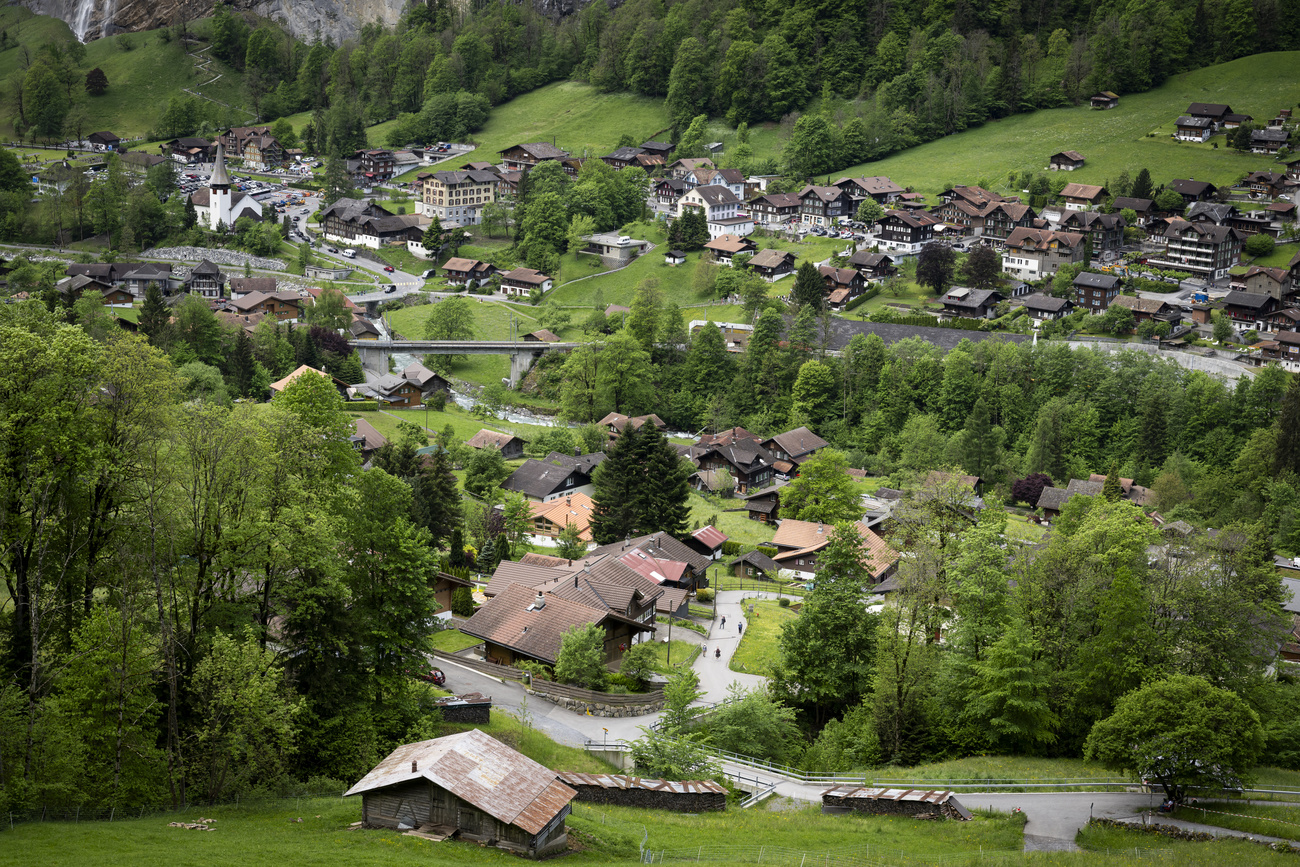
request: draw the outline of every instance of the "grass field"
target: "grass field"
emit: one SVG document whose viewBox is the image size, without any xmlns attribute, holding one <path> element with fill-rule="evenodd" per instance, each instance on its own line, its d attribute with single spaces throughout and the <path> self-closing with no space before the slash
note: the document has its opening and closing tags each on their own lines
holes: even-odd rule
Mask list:
<svg viewBox="0 0 1300 867">
<path fill-rule="evenodd" d="M 949 183 L 977 183 L 1005 193 L 1008 172 L 1044 172 L 1049 155 L 1064 149 L 1078 150 L 1087 159 L 1084 167 L 1069 174 L 1071 182 L 1100 184 L 1126 170 L 1134 177 L 1142 167 L 1149 169 L 1156 184 L 1187 176 L 1221 185 L 1236 181 L 1242 174 L 1257 169 L 1273 169 L 1277 164 L 1270 156 L 1237 154 L 1226 147 L 1222 135 L 1205 144 L 1179 143 L 1170 138 L 1175 119 L 1192 101 L 1228 103 L 1235 112 L 1251 114 L 1258 120 L 1274 117 L 1278 109 L 1300 103 L 1300 78 L 1294 74 L 1300 51 L 1256 55 L 1176 76 L 1154 91 L 1122 96 L 1118 109 L 1096 112 L 1085 106 L 1040 111 L 1006 118 L 908 150 L 879 161 L 846 169 L 835 176 L 887 175 L 900 184 L 927 193 L 939 192 Z"/>
<path fill-rule="evenodd" d="M 701 526 L 712 523 L 729 538 L 747 548 L 770 542 L 775 534 L 775 526 L 749 520 L 746 511 L 724 511 L 743 507 L 743 501 L 734 498 L 707 500 L 698 492 L 692 489 L 688 501 L 691 512 L 689 520 L 693 524 L 698 521 Z"/>
<path fill-rule="evenodd" d="M 103 69 L 110 85 L 105 95 L 84 99 L 87 120 L 82 134 L 106 128 L 125 138 L 146 134 L 156 123 L 172 97 L 181 95 L 182 88 L 198 89 L 205 96 L 235 106 L 244 105 L 243 76 L 216 59 L 204 70 L 199 70 L 178 41 L 162 42 L 158 30 L 129 34 L 132 50 L 124 51 L 114 37 L 88 42 L 82 68 L 85 72 L 96 67 Z M 54 38 L 71 38 L 67 25 L 57 19 L 34 15 L 18 6 L 8 6 L 0 11 L 0 25 L 31 49 Z M 0 77 L 5 77 L 19 68 L 22 61 L 21 51 L 15 47 L 0 53 Z M 252 115 L 222 108 L 217 124 L 236 125 L 251 122 Z M 11 116 L 16 115 L 8 93 L 0 134 L 13 135 Z M 191 33 L 206 35 L 210 20 L 190 22 Z M 212 85 L 197 87 L 220 74 L 221 78 Z"/>
<path fill-rule="evenodd" d="M 798 615 L 788 607 L 782 607 L 775 600 L 752 600 L 753 612 L 746 615 L 744 632 L 739 645 L 730 662 L 731 671 L 768 675 L 779 660 L 780 654 L 778 640 L 782 624 L 793 620 Z M 752 602 L 746 602 L 747 607 Z"/>
<path fill-rule="evenodd" d="M 903 768 L 893 768 L 870 772 L 873 781 L 982 780 L 990 781 L 1005 780 L 1034 780 L 1115 778 L 1120 776 L 1096 763 L 1086 762 L 1081 759 L 1050 759 L 1015 756 L 977 756 Z"/>
<path fill-rule="evenodd" d="M 656 652 L 655 671 L 664 675 L 671 674 L 674 669 L 691 664 L 700 653 L 700 645 L 692 642 L 673 639 L 671 643 L 671 655 L 669 651 L 669 644 L 663 640 L 656 640 L 653 646 Z M 665 627 L 661 634 L 666 638 L 667 632 Z M 669 661 L 670 654 L 672 662 L 670 666 Z"/>
<path fill-rule="evenodd" d="M 1291 840 L 1300 840 L 1300 808 L 1243 803 L 1232 801 L 1201 801 L 1194 807 L 1181 807 L 1174 812 L 1175 818 L 1256 834 L 1279 837 Z"/>
<path fill-rule="evenodd" d="M 444 629 L 432 635 L 431 644 L 436 649 L 448 653 L 454 653 L 482 643 L 482 640 L 465 634 L 457 629 Z"/>
</svg>

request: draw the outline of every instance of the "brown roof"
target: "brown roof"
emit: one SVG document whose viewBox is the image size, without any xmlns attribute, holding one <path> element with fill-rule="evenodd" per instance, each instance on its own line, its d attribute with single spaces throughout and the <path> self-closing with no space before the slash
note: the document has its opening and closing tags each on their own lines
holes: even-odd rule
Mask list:
<svg viewBox="0 0 1300 867">
<path fill-rule="evenodd" d="M 825 548 L 835 525 L 784 519 L 771 543 L 779 547 L 788 547 L 792 549 L 780 553 L 773 559 L 778 563 L 793 560 Z M 878 577 L 895 564 L 900 556 L 885 541 L 859 521 L 854 524 L 864 541 L 864 553 L 866 564 L 872 575 Z"/>
<path fill-rule="evenodd" d="M 483 606 L 460 628 L 465 633 L 549 664 L 556 662 L 564 633 L 571 628 L 602 622 L 609 616 L 608 610 L 545 594 L 543 607 L 536 608 L 537 591 L 521 582 L 507 586 Z"/>
<path fill-rule="evenodd" d="M 567 526 L 572 525 L 577 529 L 580 537 L 585 541 L 591 542 L 590 519 L 593 508 L 593 501 L 584 493 L 579 492 L 542 503 L 536 502 L 530 503 L 534 520 L 544 519 L 562 529 Z"/>
<path fill-rule="evenodd" d="M 1136 313 L 1158 314 L 1168 306 L 1166 301 L 1121 295 L 1114 298 L 1111 303 L 1120 307 L 1132 310 Z"/>
<path fill-rule="evenodd" d="M 738 253 L 752 248 L 756 245 L 748 239 L 729 234 L 724 234 L 704 245 L 705 249 L 715 250 L 723 252 Z"/>
<path fill-rule="evenodd" d="M 1089 200 L 1093 200 L 1099 198 L 1105 190 L 1100 186 L 1075 183 L 1069 183 L 1061 190 L 1061 196 L 1068 198 L 1077 198 Z"/>
<path fill-rule="evenodd" d="M 426 780 L 482 810 L 500 821 L 519 827 L 531 834 L 539 834 L 578 793 L 557 780 L 554 772 L 476 729 L 466 732 L 399 746 L 344 795 L 349 796 L 381 789 L 419 779 Z"/>
<path fill-rule="evenodd" d="M 509 280 L 531 284 L 539 285 L 552 278 L 536 270 L 520 267 L 512 270 L 502 275 L 502 280 Z"/>
<path fill-rule="evenodd" d="M 273 277 L 230 277 L 229 282 L 231 294 L 245 294 L 255 292 L 271 294 L 276 292 L 277 280 Z"/>
<path fill-rule="evenodd" d="M 503 449 L 512 441 L 518 439 L 513 434 L 482 429 L 466 442 L 472 448 L 494 447 L 498 449 Z"/>
<path fill-rule="evenodd" d="M 788 259 L 793 261 L 795 254 L 788 252 L 769 248 L 760 251 L 753 256 L 750 260 L 749 265 L 756 267 L 773 268 L 778 266 Z"/>
</svg>

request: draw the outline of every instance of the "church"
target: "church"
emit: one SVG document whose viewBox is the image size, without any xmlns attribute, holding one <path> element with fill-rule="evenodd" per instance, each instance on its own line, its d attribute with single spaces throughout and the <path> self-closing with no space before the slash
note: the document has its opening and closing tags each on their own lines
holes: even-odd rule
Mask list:
<svg viewBox="0 0 1300 867">
<path fill-rule="evenodd" d="M 209 186 L 199 190 L 191 196 L 199 225 L 215 231 L 220 224 L 227 229 L 232 228 L 235 221 L 241 217 L 248 217 L 258 220 L 262 219 L 262 205 L 251 196 L 232 189 L 231 181 L 225 165 L 224 147 L 219 143 L 216 147 L 214 166 Z"/>
</svg>

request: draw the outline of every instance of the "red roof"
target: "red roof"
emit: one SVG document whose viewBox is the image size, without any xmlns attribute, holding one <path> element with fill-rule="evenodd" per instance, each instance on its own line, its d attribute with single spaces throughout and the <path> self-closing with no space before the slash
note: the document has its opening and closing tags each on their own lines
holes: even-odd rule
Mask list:
<svg viewBox="0 0 1300 867">
<path fill-rule="evenodd" d="M 728 537 L 712 525 L 707 525 L 692 533 L 692 537 L 699 541 L 711 549 L 717 549 L 724 543 L 728 541 Z"/>
<path fill-rule="evenodd" d="M 656 558 L 639 549 L 635 549 L 618 558 L 620 562 L 638 574 L 653 581 L 657 584 L 661 584 L 667 581 L 680 581 L 687 568 L 687 564 L 683 562 Z"/>
</svg>

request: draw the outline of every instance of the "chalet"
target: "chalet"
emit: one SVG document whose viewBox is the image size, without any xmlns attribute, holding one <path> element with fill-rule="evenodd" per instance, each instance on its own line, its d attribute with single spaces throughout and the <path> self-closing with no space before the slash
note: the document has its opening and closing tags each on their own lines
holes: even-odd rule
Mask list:
<svg viewBox="0 0 1300 867">
<path fill-rule="evenodd" d="M 953 287 L 939 299 L 946 314 L 968 318 L 994 318 L 996 305 L 1005 298 L 999 291 L 991 289 L 975 289 L 964 287 Z"/>
<path fill-rule="evenodd" d="M 846 177 L 835 182 L 834 186 L 846 191 L 853 201 L 855 214 L 858 205 L 868 197 L 880 204 L 888 204 L 898 199 L 905 194 L 906 190 L 885 176 L 873 176 L 856 178 Z"/>
<path fill-rule="evenodd" d="M 1204 223 L 1179 222 L 1170 224 L 1166 229 L 1163 238 L 1164 250 L 1149 258 L 1149 263 L 1157 267 L 1189 272 L 1209 281 L 1217 281 L 1227 277 L 1230 269 L 1238 262 L 1244 241 L 1243 236 L 1236 229 Z"/>
<path fill-rule="evenodd" d="M 752 239 L 744 238 L 734 235 L 723 235 L 710 241 L 704 245 L 704 249 L 710 251 L 716 260 L 729 265 L 733 264 L 733 257 L 742 254 L 754 254 L 757 250 L 757 244 Z"/>
<path fill-rule="evenodd" d="M 391 372 L 356 387 L 358 393 L 392 407 L 409 409 L 422 407 L 425 399 L 437 392 L 450 393 L 450 385 L 447 380 L 417 362 L 412 362 L 400 371 Z"/>
<path fill-rule="evenodd" d="M 364 465 L 379 449 L 388 444 L 388 440 L 384 437 L 367 421 L 361 418 L 353 418 L 351 421 L 352 433 L 350 437 L 350 441 L 354 449 L 360 453 Z"/>
<path fill-rule="evenodd" d="M 1287 270 L 1275 267 L 1251 266 L 1241 277 L 1233 279 L 1231 287 L 1248 293 L 1268 295 L 1280 302 L 1286 302 L 1293 292 L 1292 274 Z"/>
<path fill-rule="evenodd" d="M 989 205 L 983 214 L 983 236 L 1005 240 L 1016 228 L 1033 228 L 1038 216 L 1030 206 L 1012 202 L 996 202 Z"/>
<path fill-rule="evenodd" d="M 671 154 L 674 148 L 673 144 L 655 141 L 648 141 L 640 144 L 640 149 L 647 153 L 657 156 L 664 160 Z"/>
<path fill-rule="evenodd" d="M 1096 273 L 1084 271 L 1078 274 L 1072 284 L 1075 290 L 1074 299 L 1076 307 L 1086 309 L 1094 315 L 1101 315 L 1121 292 L 1122 286 L 1120 277 L 1116 275 Z"/>
<path fill-rule="evenodd" d="M 1044 322 L 1062 318 L 1073 311 L 1074 304 L 1067 299 L 1056 298 L 1037 293 L 1019 297 L 1019 304 L 1024 307 L 1036 326 Z"/>
<path fill-rule="evenodd" d="M 243 142 L 240 154 L 246 167 L 258 171 L 266 171 L 277 167 L 283 164 L 285 160 L 283 147 L 274 136 L 267 135 L 249 137 Z"/>
<path fill-rule="evenodd" d="M 1289 132 L 1282 128 L 1269 128 L 1251 131 L 1250 148 L 1252 153 L 1267 154 L 1275 154 L 1283 147 L 1287 146 L 1289 139 Z"/>
<path fill-rule="evenodd" d="M 773 459 L 770 453 L 752 440 L 745 440 L 726 445 L 695 446 L 688 450 L 689 458 L 700 470 L 715 470 L 726 469 L 735 481 L 737 491 L 744 493 L 759 489 L 771 484 L 774 474 Z"/>
<path fill-rule="evenodd" d="M 348 327 L 348 332 L 353 340 L 363 340 L 370 341 L 379 340 L 383 335 L 379 328 L 372 321 L 359 317 L 352 320 Z"/>
<path fill-rule="evenodd" d="M 808 185 L 798 195 L 800 202 L 800 220 L 803 224 L 827 227 L 836 224 L 840 217 L 851 218 L 854 213 L 854 202 L 848 190 L 837 186 L 824 186 Z"/>
<path fill-rule="evenodd" d="M 295 291 L 278 291 L 273 293 L 256 292 L 248 293 L 227 303 L 239 313 L 247 315 L 256 314 L 272 317 L 278 322 L 297 323 L 302 317 L 302 297 Z"/>
<path fill-rule="evenodd" d="M 325 372 L 305 365 L 300 366 L 280 380 L 270 383 L 269 387 L 273 395 L 282 392 L 298 378 L 305 375 L 315 375 L 329 380 L 342 398 L 347 399 L 349 384 Z"/>
<path fill-rule="evenodd" d="M 1217 129 L 1227 116 L 1233 113 L 1230 106 L 1222 104 L 1192 103 L 1187 110 L 1186 115 L 1195 118 L 1210 120 L 1213 129 Z"/>
<path fill-rule="evenodd" d="M 707 586 L 706 572 L 712 561 L 696 552 L 677 539 L 662 531 L 596 548 L 591 553 L 591 557 L 613 555 L 622 563 L 666 588 L 675 587 L 691 591 L 700 586 Z M 593 572 L 598 570 L 593 566 Z"/>
<path fill-rule="evenodd" d="M 222 298 L 225 279 L 218 266 L 205 258 L 198 265 L 194 266 L 185 282 L 186 290 L 192 293 L 211 298 Z"/>
<path fill-rule="evenodd" d="M 273 277 L 262 278 L 256 277 L 232 277 L 228 280 L 230 299 L 237 299 L 255 292 L 274 294 L 277 290 L 277 280 Z"/>
<path fill-rule="evenodd" d="M 946 223 L 949 230 L 965 235 L 980 235 L 984 232 L 985 216 L 995 203 L 977 204 L 960 198 L 955 198 L 932 210 L 932 214 Z"/>
<path fill-rule="evenodd" d="M 140 174 L 147 174 L 148 170 L 167 161 L 165 156 L 147 153 L 142 151 L 127 151 L 119 155 L 122 165 Z"/>
<path fill-rule="evenodd" d="M 680 250 L 670 249 L 665 252 L 664 260 L 666 265 L 674 266 L 682 264 L 686 261 L 686 253 Z"/>
<path fill-rule="evenodd" d="M 1068 183 L 1061 191 L 1060 196 L 1068 204 L 1080 208 L 1086 209 L 1096 207 L 1103 203 L 1107 195 L 1106 189 L 1101 186 L 1075 183 Z"/>
<path fill-rule="evenodd" d="M 846 304 L 861 295 L 866 287 L 866 281 L 859 271 L 849 268 L 838 268 L 828 265 L 819 266 L 819 272 L 824 282 L 828 306 L 836 310 L 842 310 Z"/>
<path fill-rule="evenodd" d="M 966 201 L 980 208 L 984 208 L 990 204 L 998 202 L 1014 201 L 976 185 L 955 185 L 939 194 L 940 201 L 945 204 L 958 200 Z"/>
<path fill-rule="evenodd" d="M 801 201 L 797 193 L 772 193 L 758 196 L 749 201 L 747 205 L 750 214 L 756 222 L 773 223 L 780 223 L 798 219 L 800 213 Z"/>
<path fill-rule="evenodd" d="M 685 545 L 703 556 L 715 561 L 721 558 L 724 544 L 729 541 L 729 537 L 710 524 L 704 526 L 693 532 L 683 541 Z"/>
<path fill-rule="evenodd" d="M 523 440 L 512 434 L 482 429 L 466 442 L 469 447 L 477 449 L 488 448 L 493 448 L 501 452 L 502 456 L 507 460 L 522 458 L 525 444 Z"/>
<path fill-rule="evenodd" d="M 1290 185 L 1287 181 L 1287 174 L 1269 171 L 1255 171 L 1246 176 L 1245 182 L 1249 187 L 1252 194 L 1258 196 L 1272 199 L 1281 195 Z"/>
<path fill-rule="evenodd" d="M 617 170 L 632 166 L 641 166 L 638 157 L 648 154 L 643 148 L 626 146 L 617 149 L 611 153 L 599 158 L 604 162 Z"/>
<path fill-rule="evenodd" d="M 771 580 L 777 580 L 779 576 L 780 566 L 768 556 L 755 550 L 746 553 L 726 564 L 737 578 L 751 578 Z"/>
<path fill-rule="evenodd" d="M 400 216 L 394 215 L 370 201 L 343 197 L 321 210 L 321 220 L 325 237 L 331 240 L 378 249 L 382 246 L 403 243 L 409 240 L 422 241 L 424 232 L 420 225 L 420 217 L 413 215 Z"/>
<path fill-rule="evenodd" d="M 775 282 L 793 273 L 796 259 L 794 253 L 768 248 L 758 252 L 746 263 L 745 267 L 750 268 L 768 282 Z"/>
<path fill-rule="evenodd" d="M 1102 91 L 1090 97 L 1090 104 L 1093 109 L 1106 110 L 1118 107 L 1119 101 L 1119 97 L 1115 93 L 1108 91 Z"/>
<path fill-rule="evenodd" d="M 1131 310 L 1137 323 L 1153 320 L 1177 323 L 1181 317 L 1179 310 L 1162 299 L 1153 299 L 1124 295 L 1116 296 L 1111 304 Z"/>
<path fill-rule="evenodd" d="M 1115 197 L 1112 202 L 1112 207 L 1116 213 L 1125 210 L 1131 210 L 1135 213 L 1138 226 L 1144 226 L 1154 211 L 1154 201 L 1146 198 L 1122 197 Z"/>
<path fill-rule="evenodd" d="M 744 175 L 737 169 L 726 169 L 704 168 L 700 167 L 693 170 L 687 174 L 684 180 L 689 184 L 695 186 L 722 186 L 728 189 L 739 200 L 743 201 L 745 196 L 745 190 Z"/>
<path fill-rule="evenodd" d="M 776 523 L 780 516 L 780 492 L 785 483 L 778 482 L 774 485 L 748 494 L 744 499 L 749 519 L 763 523 Z"/>
<path fill-rule="evenodd" d="M 1127 227 L 1125 219 L 1117 213 L 1104 214 L 1093 211 L 1071 211 L 1066 211 L 1059 227 L 1065 231 L 1075 232 L 1087 236 L 1091 243 L 1091 250 L 1094 255 L 1107 251 L 1117 251 L 1124 243 L 1124 231 Z"/>
<path fill-rule="evenodd" d="M 595 468 L 603 462 L 605 456 L 603 452 L 574 457 L 553 452 L 545 460 L 529 459 L 509 476 L 502 484 L 503 489 L 520 493 L 530 500 L 541 502 L 549 502 L 563 496 L 578 493 L 589 495 L 593 492 L 592 478 Z"/>
<path fill-rule="evenodd" d="M 694 170 L 702 167 L 715 168 L 713 161 L 707 158 L 681 158 L 667 165 L 666 170 L 670 178 L 683 179 Z"/>
<path fill-rule="evenodd" d="M 508 199 L 514 199 L 518 194 L 519 190 L 519 186 L 522 180 L 523 172 L 518 170 L 502 172 L 499 176 L 497 187 L 497 194 L 499 198 Z"/>
<path fill-rule="evenodd" d="M 232 127 L 219 134 L 213 144 L 222 146 L 227 155 L 243 157 L 246 144 L 249 140 L 274 137 L 269 126 L 261 126 L 259 127 Z"/>
<path fill-rule="evenodd" d="M 467 170 L 463 171 L 441 171 L 420 175 L 419 193 L 423 215 L 430 217 L 435 217 L 444 225 L 476 225 L 481 223 L 483 208 L 495 201 L 500 178 L 499 174 L 489 170 Z"/>
<path fill-rule="evenodd" d="M 678 217 L 682 215 L 686 207 L 700 210 L 705 216 L 711 240 L 725 234 L 748 235 L 753 231 L 753 222 L 751 218 L 740 215 L 741 200 L 724 186 L 708 185 L 694 188 L 682 195 L 677 204 Z"/>
<path fill-rule="evenodd" d="M 829 542 L 836 525 L 786 519 L 780 523 L 771 544 L 779 550 L 773 559 L 780 568 L 792 571 L 800 579 L 814 579 L 819 569 L 818 556 Z M 864 563 L 876 583 L 883 581 L 896 572 L 899 555 L 879 536 L 867 528 L 865 524 L 858 522 L 854 525 L 863 540 Z"/>
<path fill-rule="evenodd" d="M 1005 241 L 1003 253 L 1003 270 L 1015 277 L 1029 281 L 1035 281 L 1056 273 L 1061 266 L 1083 261 L 1086 251 L 1083 235 L 1071 232 L 1018 228 Z"/>
<path fill-rule="evenodd" d="M 1197 223 L 1209 223 L 1215 225 L 1227 225 L 1237 214 L 1236 206 L 1226 203 L 1221 203 L 1210 201 L 1198 201 L 1191 205 L 1185 213 L 1185 219 L 1190 222 Z"/>
<path fill-rule="evenodd" d="M 1184 141 L 1207 142 L 1215 129 L 1214 121 L 1208 118 L 1201 118 L 1184 115 L 1177 118 L 1175 125 L 1175 138 Z"/>
<path fill-rule="evenodd" d="M 897 273 L 897 269 L 893 264 L 893 258 L 885 254 L 872 252 L 866 250 L 859 250 L 849 258 L 848 264 L 856 269 L 868 280 L 883 280 Z"/>
<path fill-rule="evenodd" d="M 891 209 L 877 222 L 875 235 L 878 246 L 884 250 L 906 256 L 919 254 L 920 250 L 933 239 L 935 226 L 937 221 L 927 215 L 913 214 Z"/>
<path fill-rule="evenodd" d="M 1261 362 L 1277 364 L 1286 370 L 1294 372 L 1300 371 L 1300 333 L 1293 331 L 1283 331 L 1275 334 L 1272 340 L 1264 341 L 1257 345 L 1260 352 Z"/>
<path fill-rule="evenodd" d="M 173 268 L 172 264 L 150 263 L 140 263 L 123 272 L 118 272 L 122 275 L 117 282 L 137 297 L 145 295 L 150 284 L 156 284 L 165 294 L 182 286 L 184 282 L 178 277 L 173 275 Z"/>
<path fill-rule="evenodd" d="M 519 267 L 501 275 L 501 291 L 507 295 L 528 296 L 535 290 L 539 290 L 543 293 L 550 291 L 554 283 L 553 278 L 533 269 Z"/>
<path fill-rule="evenodd" d="M 1174 179 L 1168 186 L 1183 197 L 1185 206 L 1189 206 L 1198 201 L 1207 201 L 1213 199 L 1217 193 L 1217 187 L 1209 182 L 1197 181 L 1193 179 Z"/>
<path fill-rule="evenodd" d="M 91 148 L 98 151 L 112 151 L 117 149 L 123 140 L 120 137 L 109 131 L 98 131 L 87 136 L 86 141 Z"/>
<path fill-rule="evenodd" d="M 1035 505 L 1050 519 L 1055 519 L 1069 500 L 1076 496 L 1096 497 L 1101 495 L 1107 477 L 1094 473 L 1088 480 L 1071 479 L 1066 488 L 1045 487 Z M 1134 484 L 1132 479 L 1120 479 L 1122 497 L 1140 505 L 1150 505 L 1151 495 L 1148 488 Z"/>
<path fill-rule="evenodd" d="M 1222 312 L 1241 328 L 1262 330 L 1268 318 L 1279 310 L 1281 304 L 1270 295 L 1249 293 L 1240 291 L 1230 291 L 1224 298 Z"/>
<path fill-rule="evenodd" d="M 490 263 L 482 262 L 478 260 L 459 258 L 451 258 L 443 266 L 444 274 L 448 284 L 454 286 L 468 286 L 472 288 L 477 288 L 488 284 L 493 276 L 500 272 L 498 268 Z"/>
<path fill-rule="evenodd" d="M 576 531 L 580 540 L 589 544 L 593 541 L 590 524 L 594 503 L 586 493 L 576 492 L 558 496 L 546 501 L 532 501 L 530 505 L 533 523 L 528 536 L 528 543 L 545 547 L 553 547 L 560 536 L 571 526 Z"/>
<path fill-rule="evenodd" d="M 114 308 L 129 308 L 133 306 L 134 296 L 125 288 L 112 286 L 98 278 L 81 275 L 70 277 L 66 277 L 57 284 L 55 288 L 62 295 L 69 306 L 84 295 L 98 294 L 104 306 Z"/>
<path fill-rule="evenodd" d="M 503 163 L 507 171 L 518 171 L 525 172 L 546 160 L 556 160 L 563 161 L 571 158 L 571 154 L 550 143 L 539 142 L 533 143 L 517 144 L 500 151 Z"/>
<path fill-rule="evenodd" d="M 1266 318 L 1267 327 L 1275 332 L 1288 331 L 1300 331 L 1300 307 L 1285 307 Z"/>
<path fill-rule="evenodd" d="M 1268 128 L 1279 128 L 1289 125 L 1292 121 L 1292 109 L 1285 108 L 1280 110 L 1278 115 L 1269 121 Z"/>
<path fill-rule="evenodd" d="M 674 216 L 678 215 L 677 203 L 690 187 L 685 181 L 678 178 L 665 178 L 656 182 L 651 190 L 655 200 L 654 207 L 656 211 Z"/>
<path fill-rule="evenodd" d="M 525 342 L 542 343 L 551 343 L 560 342 L 559 336 L 547 329 L 540 329 L 523 335 L 522 340 Z"/>
<path fill-rule="evenodd" d="M 650 423 L 661 432 L 667 429 L 666 423 L 654 413 L 637 417 L 631 417 L 615 412 L 611 412 L 596 423 L 601 426 L 607 428 L 612 436 L 619 434 L 630 424 L 634 430 L 638 430 L 646 424 Z"/>
<path fill-rule="evenodd" d="M 1083 167 L 1085 160 L 1083 156 L 1076 151 L 1062 151 L 1052 155 L 1049 160 L 1049 169 L 1054 170 L 1071 171 Z"/>
<path fill-rule="evenodd" d="M 802 426 L 777 435 L 761 442 L 761 446 L 770 453 L 774 462 L 786 461 L 797 466 L 823 449 L 829 447 L 829 443 L 807 428 Z"/>
<path fill-rule="evenodd" d="M 1225 130 L 1238 128 L 1242 125 L 1253 121 L 1253 117 L 1247 114 L 1233 113 L 1225 115 L 1220 124 L 1220 128 Z"/>
<path fill-rule="evenodd" d="M 566 820 L 577 792 L 556 778 L 556 773 L 475 728 L 465 732 L 399 746 L 344 795 L 361 796 L 363 826 L 408 829 L 430 840 L 440 840 L 452 836 L 537 859 L 568 850 Z"/>
</svg>

